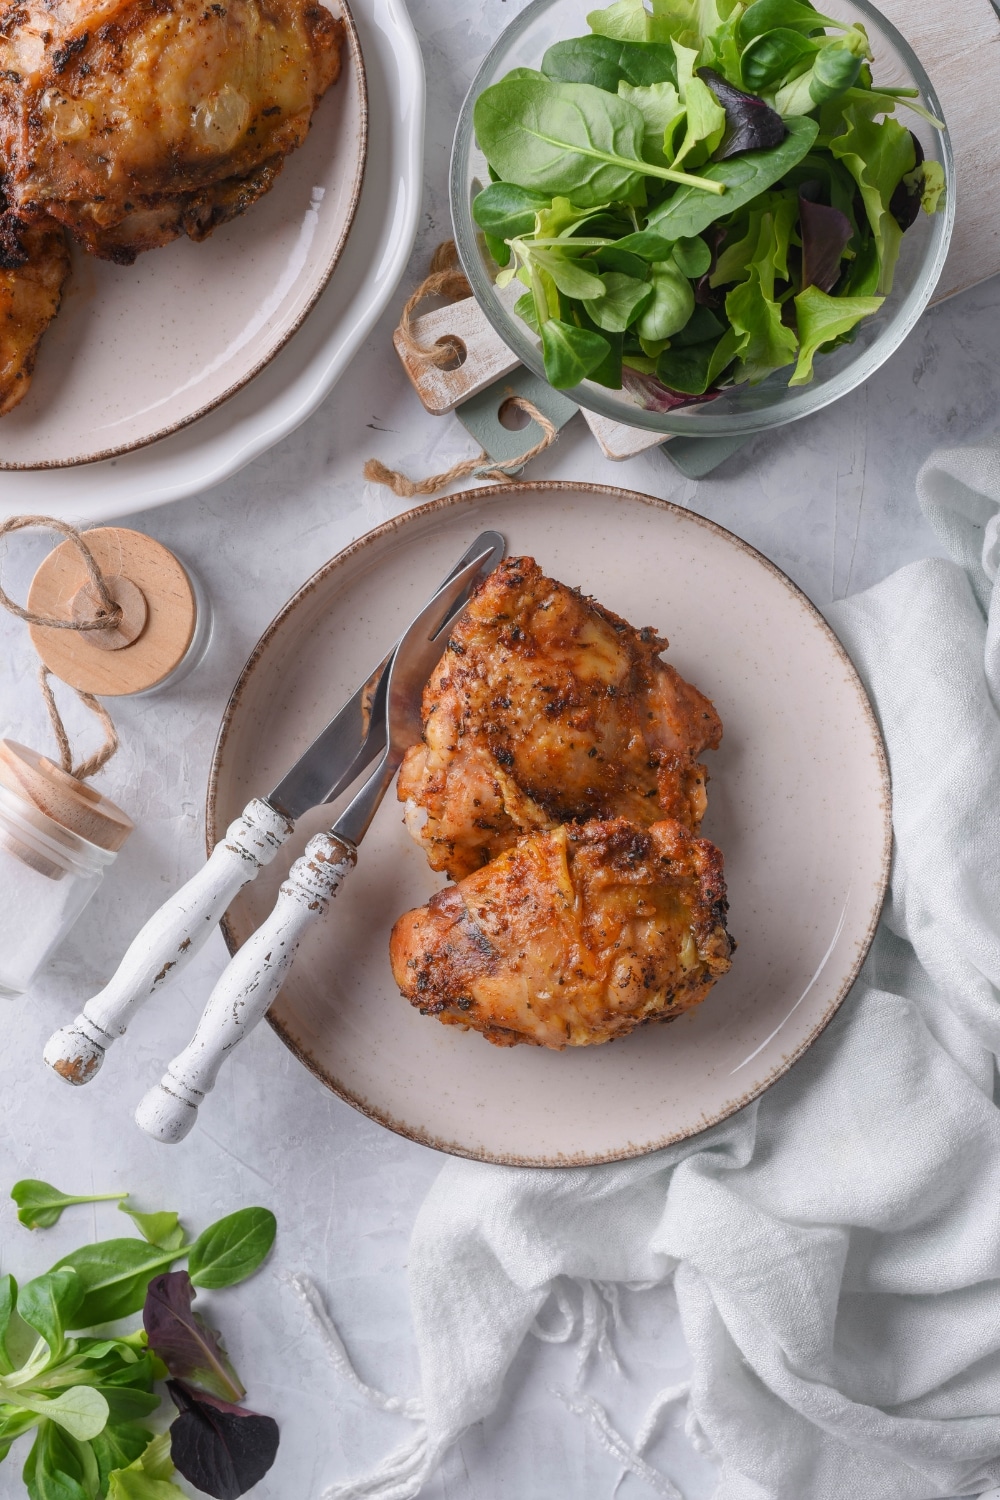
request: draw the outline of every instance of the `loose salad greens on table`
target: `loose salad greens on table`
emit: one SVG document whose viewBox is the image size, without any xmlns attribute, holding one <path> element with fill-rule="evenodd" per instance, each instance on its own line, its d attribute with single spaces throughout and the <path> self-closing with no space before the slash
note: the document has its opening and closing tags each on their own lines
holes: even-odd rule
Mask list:
<svg viewBox="0 0 1000 1500">
<path fill-rule="evenodd" d="M 30 1437 L 21 1474 L 30 1500 L 187 1500 L 173 1478 L 175 1470 L 215 1500 L 235 1500 L 256 1484 L 274 1463 L 279 1437 L 276 1422 L 241 1405 L 245 1392 L 218 1334 L 192 1306 L 196 1288 L 217 1289 L 237 1284 L 258 1269 L 272 1248 L 277 1224 L 269 1209 L 254 1206 L 229 1214 L 190 1241 L 175 1211 L 144 1213 L 129 1206 L 126 1194 L 68 1195 L 39 1180 L 24 1180 L 11 1189 L 21 1223 L 32 1229 L 52 1227 L 68 1206 L 116 1198 L 141 1235 L 85 1245 L 59 1260 L 48 1272 L 19 1285 L 11 1274 L 0 1276 L 0 1464 L 20 1437 Z M 168 1430 L 157 1435 L 146 1425 L 162 1405 L 154 1384 L 162 1380 L 177 1412 Z M 144 1326 L 130 1333 L 106 1326 L 141 1311 Z M 188 1261 L 186 1270 L 171 1270 L 180 1259 Z"/>
<path fill-rule="evenodd" d="M 472 213 L 499 268 L 498 286 L 516 279 L 527 289 L 514 310 L 540 336 L 547 379 L 561 389 L 588 378 L 612 389 L 628 388 L 649 408 L 663 410 L 713 398 L 722 388 L 789 369 L 791 387 L 810 383 L 816 355 L 852 339 L 859 322 L 876 312 L 890 292 L 903 234 L 921 211 L 938 212 L 946 182 L 939 162 L 926 160 L 919 140 L 896 115 L 902 106 L 943 128 L 917 101 L 917 90 L 880 88 L 873 81 L 869 40 L 863 27 L 825 17 L 805 0 L 620 0 L 587 16 L 591 34 L 555 42 L 543 56 L 540 71 L 517 67 L 477 97 L 474 128 L 493 180 L 473 200 Z"/>
</svg>

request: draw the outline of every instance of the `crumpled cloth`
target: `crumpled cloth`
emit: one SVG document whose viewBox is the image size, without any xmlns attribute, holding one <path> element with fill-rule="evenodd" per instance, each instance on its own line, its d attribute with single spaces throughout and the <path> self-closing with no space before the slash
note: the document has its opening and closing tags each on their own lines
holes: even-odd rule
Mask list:
<svg viewBox="0 0 1000 1500">
<path fill-rule="evenodd" d="M 951 557 L 923 560 L 829 610 L 829 618 L 860 670 L 882 723 L 893 778 L 895 847 L 889 900 L 863 972 L 836 1019 L 802 1060 L 754 1105 L 693 1140 L 629 1163 L 560 1171 L 512 1169 L 449 1160 L 418 1215 L 409 1256 L 411 1300 L 422 1373 L 422 1402 L 410 1402 L 413 1437 L 366 1478 L 332 1488 L 330 1495 L 400 1500 L 414 1495 L 461 1432 L 494 1409 L 510 1362 L 561 1277 L 599 1284 L 673 1282 L 692 1358 L 690 1406 L 721 1467 L 715 1500 L 925 1500 L 980 1494 L 1000 1484 L 1000 1112 L 995 1101 L 1000 1018 L 1000 604 L 994 602 L 1000 551 L 1000 447 L 937 453 L 918 477 L 919 501 Z M 626 1441 L 608 1427 L 608 1446 L 665 1497 L 679 1492 L 641 1459 L 645 1436 Z"/>
</svg>

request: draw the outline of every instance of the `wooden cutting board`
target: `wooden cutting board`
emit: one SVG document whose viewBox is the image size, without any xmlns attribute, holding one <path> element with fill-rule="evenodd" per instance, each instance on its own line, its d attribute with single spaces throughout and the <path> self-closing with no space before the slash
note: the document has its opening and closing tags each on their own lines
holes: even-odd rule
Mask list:
<svg viewBox="0 0 1000 1500">
<path fill-rule="evenodd" d="M 878 7 L 906 38 L 922 62 L 937 91 L 952 138 L 957 166 L 956 222 L 950 254 L 935 297 L 938 302 L 1000 272 L 1000 109 L 1000 16 L 990 0 L 877 0 Z"/>
</svg>

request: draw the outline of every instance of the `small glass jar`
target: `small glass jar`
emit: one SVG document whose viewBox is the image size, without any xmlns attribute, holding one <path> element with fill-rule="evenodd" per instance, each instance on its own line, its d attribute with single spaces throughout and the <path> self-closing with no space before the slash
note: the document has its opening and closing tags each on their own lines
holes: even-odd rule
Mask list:
<svg viewBox="0 0 1000 1500">
<path fill-rule="evenodd" d="M 8 741 L 0 742 L 0 996 L 14 997 L 25 992 L 46 960 L 72 927 L 96 891 L 132 826 L 118 808 L 38 755 Z M 103 847 L 80 835 L 80 825 L 116 847 Z"/>
</svg>

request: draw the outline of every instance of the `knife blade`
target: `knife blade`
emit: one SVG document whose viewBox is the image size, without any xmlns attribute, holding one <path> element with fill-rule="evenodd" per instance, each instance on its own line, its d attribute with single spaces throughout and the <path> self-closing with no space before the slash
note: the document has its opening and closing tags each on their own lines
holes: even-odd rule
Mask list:
<svg viewBox="0 0 1000 1500">
<path fill-rule="evenodd" d="M 376 693 L 395 652 L 395 645 L 266 797 L 269 805 L 295 823 L 307 810 L 335 800 L 385 749 L 385 717 L 372 713 Z M 496 567 L 505 555 L 506 541 L 498 531 L 481 532 L 443 582 L 441 588 L 482 554 L 481 566 L 456 603 L 450 617 L 465 605 L 472 589 Z"/>
</svg>

